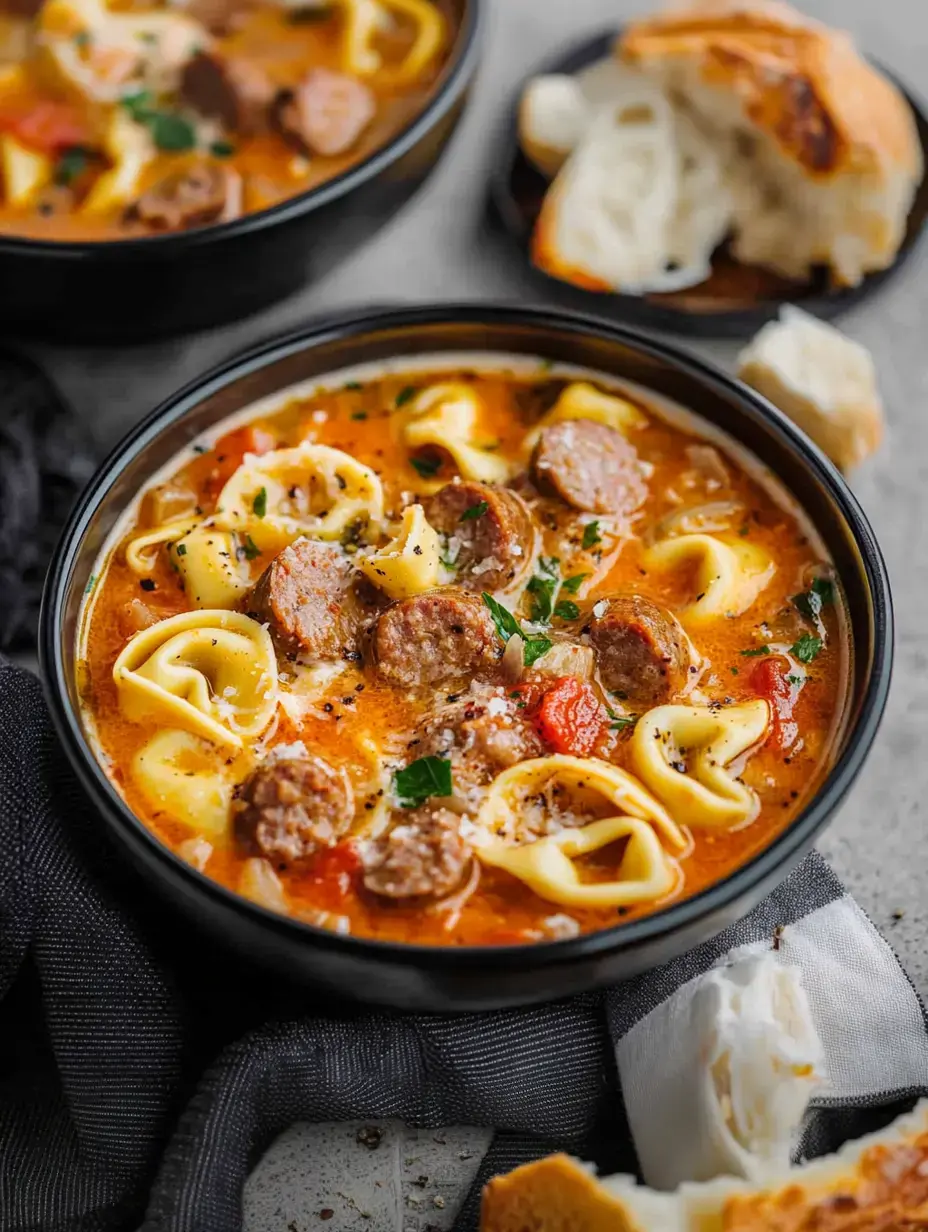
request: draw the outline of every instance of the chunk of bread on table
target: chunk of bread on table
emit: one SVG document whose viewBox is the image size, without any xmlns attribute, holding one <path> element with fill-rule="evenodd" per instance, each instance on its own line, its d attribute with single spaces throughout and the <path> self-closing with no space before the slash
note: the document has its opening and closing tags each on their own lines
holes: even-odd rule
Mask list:
<svg viewBox="0 0 928 1232">
<path fill-rule="evenodd" d="M 883 437 L 884 417 L 873 359 L 867 349 L 832 326 L 791 305 L 782 308 L 779 321 L 766 324 L 738 358 L 738 376 L 774 404 L 808 434 L 842 471 L 848 471 L 875 452 Z"/>
<path fill-rule="evenodd" d="M 805 279 L 816 264 L 828 266 L 836 285 L 857 285 L 866 273 L 891 266 L 904 237 L 907 217 L 924 170 L 913 112 L 897 88 L 858 53 L 849 35 L 807 18 L 779 0 L 695 0 L 628 26 L 616 50 L 625 62 L 641 69 L 715 131 L 737 141 L 740 155 L 730 163 L 734 210 L 734 256 L 744 263 L 766 266 L 790 278 Z"/>
<path fill-rule="evenodd" d="M 838 1153 L 773 1175 L 759 1186 L 725 1178 L 681 1186 L 674 1194 L 659 1193 L 638 1185 L 632 1177 L 620 1176 L 597 1179 L 586 1166 L 563 1155 L 555 1155 L 492 1180 L 484 1189 L 480 1232 L 796 1232 L 814 1228 L 826 1232 L 887 1232 L 928 1228 L 928 1101 L 922 1101 L 913 1112 L 899 1118 L 889 1128 L 845 1145 Z"/>
</svg>

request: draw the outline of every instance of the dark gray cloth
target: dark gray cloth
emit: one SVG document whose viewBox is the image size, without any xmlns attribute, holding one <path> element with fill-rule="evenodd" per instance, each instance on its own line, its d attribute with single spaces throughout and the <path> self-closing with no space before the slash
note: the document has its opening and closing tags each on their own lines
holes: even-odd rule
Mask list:
<svg viewBox="0 0 928 1232">
<path fill-rule="evenodd" d="M 106 1232 L 143 1226 L 146 1232 L 233 1232 L 240 1227 L 242 1186 L 249 1168 L 278 1133 L 297 1120 L 401 1118 L 426 1127 L 459 1122 L 494 1126 L 499 1131 L 477 1181 L 558 1147 L 581 1154 L 611 1170 L 633 1170 L 635 1161 L 619 1089 L 614 1048 L 619 1036 L 686 981 L 716 963 L 731 946 L 771 936 L 771 927 L 841 897 L 841 886 L 815 855 L 745 922 L 687 958 L 625 986 L 544 1008 L 447 1018 L 327 1009 L 317 1014 L 311 994 L 269 984 L 232 957 L 206 952 L 121 862 L 66 765 L 51 729 L 38 683 L 31 673 L 0 663 L 0 1145 L 0 1228 L 5 1232 Z M 870 1124 L 869 1114 L 841 1110 L 841 1133 L 860 1132 Z M 875 1111 L 880 1118 L 912 1101 L 915 1091 L 898 1092 Z M 474 1189 L 458 1222 L 460 1230 L 475 1227 L 478 1191 Z"/>
</svg>

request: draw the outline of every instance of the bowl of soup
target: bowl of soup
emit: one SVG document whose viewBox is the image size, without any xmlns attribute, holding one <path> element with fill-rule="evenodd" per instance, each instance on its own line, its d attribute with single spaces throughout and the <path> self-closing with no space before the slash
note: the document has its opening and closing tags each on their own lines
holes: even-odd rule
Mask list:
<svg viewBox="0 0 928 1232">
<path fill-rule="evenodd" d="M 0 309 L 10 327 L 63 338 L 107 342 L 152 337 L 231 322 L 293 292 L 349 254 L 404 203 L 435 166 L 462 112 L 479 54 L 480 0 L 192 0 L 188 3 L 125 3 L 120 0 L 29 0 L 0 15 Z"/>
<path fill-rule="evenodd" d="M 74 512 L 49 575 L 40 633 L 46 686 L 58 732 L 105 825 L 176 908 L 236 949 L 308 982 L 399 1007 L 458 1009 L 539 1001 L 623 979 L 700 943 L 748 911 L 794 867 L 846 794 L 872 743 L 888 691 L 893 626 L 886 574 L 870 528 L 841 477 L 804 435 L 756 394 L 707 365 L 628 330 L 558 313 L 475 306 L 397 310 L 300 332 L 252 351 L 190 386 L 143 421 L 107 460 Z"/>
</svg>

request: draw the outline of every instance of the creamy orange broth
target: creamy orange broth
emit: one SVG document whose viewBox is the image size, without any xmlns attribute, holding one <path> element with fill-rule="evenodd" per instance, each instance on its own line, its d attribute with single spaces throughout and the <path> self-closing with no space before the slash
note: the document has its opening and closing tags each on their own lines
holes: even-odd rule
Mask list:
<svg viewBox="0 0 928 1232">
<path fill-rule="evenodd" d="M 808 587 L 811 577 L 831 571 L 823 550 L 770 479 L 752 477 L 733 445 L 721 444 L 731 483 L 704 496 L 689 486 L 696 472 L 685 447 L 702 442 L 695 422 L 676 414 L 671 424 L 654 405 L 638 395 L 650 423 L 633 437 L 640 458 L 651 467 L 647 501 L 632 521 L 632 531 L 605 555 L 578 547 L 563 573 L 590 572 L 596 579 L 586 598 L 632 589 L 678 611 L 693 597 L 689 573 L 652 575 L 642 565 L 644 546 L 660 521 L 685 504 L 735 500 L 745 507 L 735 526 L 744 540 L 768 551 L 777 571 L 757 601 L 742 616 L 718 619 L 686 629 L 707 663 L 698 683 L 706 699 L 729 705 L 759 696 L 752 674 L 769 656 L 744 656 L 744 650 L 814 630 L 797 612 L 790 598 Z M 408 393 L 443 378 L 466 382 L 478 389 L 484 408 L 479 434 L 485 446 L 518 468 L 522 438 L 565 378 L 543 367 L 528 371 L 405 372 L 296 398 L 255 420 L 236 418 L 232 432 L 249 421 L 284 446 L 308 439 L 342 449 L 378 471 L 385 488 L 388 513 L 395 516 L 423 487 L 401 437 Z M 834 603 L 823 607 L 824 647 L 810 665 L 793 712 L 800 738 L 784 753 L 771 736 L 746 759 L 741 778 L 758 792 L 761 810 L 751 823 L 733 832 L 696 831 L 671 899 L 693 895 L 746 863 L 785 829 L 816 792 L 829 767 L 843 715 L 851 654 L 840 586 L 836 582 Z M 567 911 L 585 933 L 661 908 L 669 899 L 630 908 L 588 910 L 564 909 L 540 898 L 508 874 L 482 866 L 477 890 L 453 913 L 420 904 L 381 901 L 363 890 L 356 875 L 342 875 L 338 857 L 325 851 L 305 868 L 279 869 L 293 914 L 313 920 L 319 908 L 348 917 L 353 935 L 447 945 L 506 943 L 549 936 L 547 921 Z M 84 703 L 110 776 L 133 810 L 167 846 L 175 848 L 192 834 L 188 827 L 153 809 L 133 784 L 129 768 L 133 756 L 158 728 L 149 722 L 129 722 L 121 712 L 112 676 L 113 663 L 133 630 L 126 606 L 138 598 L 160 618 L 191 609 L 164 552 L 150 575 L 155 588 L 143 591 L 117 545 L 100 565 L 85 619 L 82 646 Z M 375 670 L 348 665 L 325 694 L 332 710 L 295 727 L 282 713 L 270 744 L 299 741 L 356 776 L 365 759 L 352 745 L 365 731 L 391 749 L 403 750 L 417 719 L 429 708 L 425 700 L 404 695 L 378 681 Z M 178 460 L 174 478 L 196 489 L 203 514 L 213 510 L 217 493 L 242 456 L 221 445 Z M 234 890 L 245 858 L 231 838 L 214 851 L 205 874 Z M 596 753 L 629 770 L 629 730 L 606 733 Z M 613 847 L 581 860 L 588 880 L 608 880 L 617 866 Z M 121 527 L 122 543 L 146 520 L 145 500 L 140 513 Z M 452 478 L 455 470 L 446 457 L 438 477 Z M 269 562 L 263 556 L 251 564 L 255 579 Z M 617 714 L 629 713 L 619 698 L 607 699 Z M 203 445 L 212 445 L 230 425 L 221 425 Z M 545 530 L 546 552 L 553 553 L 552 531 Z"/>
<path fill-rule="evenodd" d="M 388 79 L 389 68 L 402 59 L 412 40 L 413 29 L 401 20 L 392 38 L 379 40 L 387 71 L 363 78 L 376 97 L 376 115 L 351 148 L 338 156 L 304 156 L 275 131 L 246 136 L 232 131 L 215 135 L 235 151 L 220 157 L 209 147 L 197 152 L 162 151 L 143 169 L 133 200 L 171 173 L 202 161 L 232 168 L 243 177 L 243 213 L 266 209 L 333 178 L 377 151 L 421 113 L 450 52 L 456 25 L 454 5 L 441 0 L 428 0 L 443 16 L 446 31 L 440 51 L 412 81 L 399 83 Z M 51 190 L 71 148 L 89 151 L 86 170 L 68 183 L 75 196 L 70 208 L 47 210 L 48 193 L 40 193 L 26 205 L 13 205 L 4 195 L 0 175 L 0 233 L 44 240 L 80 241 L 140 237 L 149 229 L 124 215 L 132 200 L 100 212 L 87 213 L 81 208 L 96 181 L 111 162 L 105 155 L 105 133 L 110 117 L 119 105 L 93 103 L 57 81 L 39 54 L 22 61 L 23 76 L 7 81 L 0 65 L 0 132 L 20 137 L 20 118 L 34 116 L 48 103 L 64 109 L 69 124 L 82 133 L 79 140 L 56 141 L 53 127 L 43 126 L 41 134 L 21 137 L 26 148 L 49 157 L 54 166 Z M 213 38 L 209 46 L 219 54 L 239 58 L 265 71 L 276 87 L 290 88 L 315 67 L 343 71 L 345 22 L 336 6 L 312 21 L 305 10 L 288 13 L 282 6 L 256 1 L 234 32 Z M 157 104 L 158 109 L 194 118 L 191 108 L 170 95 Z M 161 10 L 159 4 L 109 4 L 110 9 L 137 12 Z M 0 51 L 4 29 L 0 24 Z"/>
</svg>

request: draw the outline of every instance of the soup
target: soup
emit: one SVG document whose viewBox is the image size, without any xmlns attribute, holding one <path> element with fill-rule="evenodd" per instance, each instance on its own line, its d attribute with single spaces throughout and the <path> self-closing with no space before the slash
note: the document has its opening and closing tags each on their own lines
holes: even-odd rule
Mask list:
<svg viewBox="0 0 928 1232">
<path fill-rule="evenodd" d="M 851 654 L 840 582 L 812 528 L 759 464 L 685 412 L 598 376 L 521 360 L 468 357 L 442 368 L 362 371 L 296 390 L 219 426 L 154 480 L 119 525 L 88 588 L 78 654 L 85 721 L 114 786 L 157 838 L 207 876 L 275 911 L 354 936 L 441 945 L 492 945 L 568 937 L 633 919 L 708 887 L 747 862 L 788 826 L 821 785 L 840 734 Z"/>
<path fill-rule="evenodd" d="M 453 10 L 441 0 L 312 0 L 296 5 L 274 0 L 191 0 L 183 5 L 111 0 L 9 0 L 0 17 L 0 232 L 40 239 L 77 240 L 139 237 L 226 221 L 276 204 L 336 176 L 386 143 L 418 114 L 447 59 L 454 34 Z"/>
</svg>

